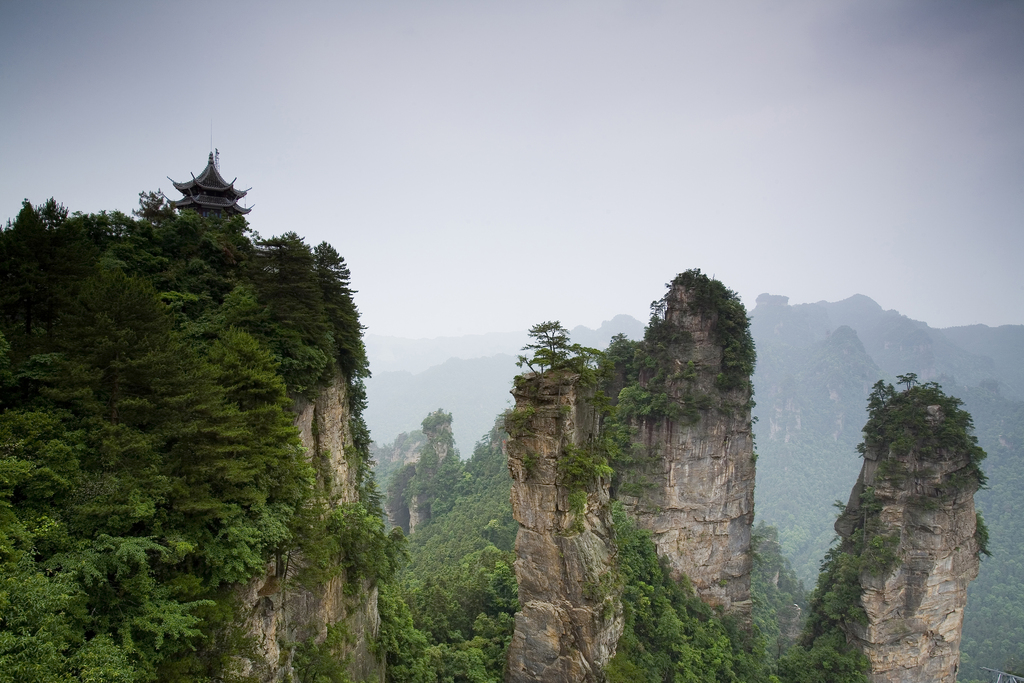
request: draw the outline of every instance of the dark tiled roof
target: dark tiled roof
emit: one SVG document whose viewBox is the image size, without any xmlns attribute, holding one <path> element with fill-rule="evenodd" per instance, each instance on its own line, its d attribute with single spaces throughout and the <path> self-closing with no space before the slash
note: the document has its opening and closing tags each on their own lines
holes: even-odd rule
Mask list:
<svg viewBox="0 0 1024 683">
<path fill-rule="evenodd" d="M 184 194 L 189 194 L 190 190 L 197 187 L 203 190 L 217 191 L 232 195 L 235 200 L 246 195 L 247 191 L 241 191 L 234 189 L 233 182 L 229 183 L 222 177 L 216 167 L 213 153 L 210 153 L 207 166 L 198 176 L 194 176 L 192 180 L 180 183 L 170 179 L 175 188 Z"/>
<path fill-rule="evenodd" d="M 246 214 L 250 212 L 251 208 L 244 208 L 239 205 L 233 199 L 225 197 L 217 197 L 206 195 L 187 195 L 181 199 L 174 202 L 174 206 L 179 209 L 201 207 L 209 209 L 219 209 L 242 214 Z"/>
<path fill-rule="evenodd" d="M 202 187 L 209 189 L 226 189 L 231 185 L 222 177 L 216 167 L 213 152 L 209 156 L 208 164 L 201 174 L 195 178 L 196 183 Z"/>
</svg>

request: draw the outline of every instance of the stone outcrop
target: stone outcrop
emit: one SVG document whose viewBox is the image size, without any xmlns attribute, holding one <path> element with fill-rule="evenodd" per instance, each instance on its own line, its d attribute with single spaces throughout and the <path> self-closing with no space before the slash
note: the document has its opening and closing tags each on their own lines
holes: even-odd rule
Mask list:
<svg viewBox="0 0 1024 683">
<path fill-rule="evenodd" d="M 392 443 L 383 445 L 372 443 L 370 447 L 371 456 L 375 462 L 375 472 L 385 469 L 395 468 L 414 463 L 418 460 L 421 449 L 426 442 L 425 436 L 419 429 L 414 431 L 400 433 Z"/>
<path fill-rule="evenodd" d="M 633 464 L 623 469 L 616 495 L 640 526 L 651 532 L 659 554 L 667 559 L 675 579 L 687 576 L 702 599 L 746 618 L 750 610 L 751 534 L 754 512 L 755 463 L 751 426 L 751 383 L 753 349 L 745 311 L 730 290 L 694 270 L 677 277 L 662 301 L 639 349 L 645 361 L 639 371 L 639 395 L 647 402 L 643 411 L 636 408 L 632 420 L 637 432 Z M 625 391 L 620 396 L 620 411 L 627 411 Z"/>
<path fill-rule="evenodd" d="M 943 434 L 966 432 L 970 418 L 962 411 L 951 405 L 914 405 L 907 422 L 897 432 L 907 450 L 897 446 L 889 439 L 866 439 L 862 469 L 845 510 L 835 524 L 846 549 L 860 546 L 876 556 L 860 573 L 861 600 L 867 624 L 848 621 L 842 626 L 849 640 L 860 648 L 870 661 L 869 680 L 873 683 L 954 683 L 957 675 L 962 624 L 968 584 L 979 572 L 979 546 L 976 540 L 976 516 L 973 497 L 978 485 L 976 463 L 983 455 L 970 438 L 948 440 Z M 907 391 L 876 410 L 884 415 L 914 399 Z M 864 431 L 877 427 L 878 418 L 873 418 Z"/>
<path fill-rule="evenodd" d="M 589 401 L 594 389 L 579 386 L 579 376 L 559 370 L 517 378 L 514 394 L 516 405 L 506 422 L 508 465 L 513 478 L 511 497 L 514 517 L 520 525 L 516 541 L 515 573 L 518 581 L 521 610 L 516 616 L 515 630 L 508 653 L 508 683 L 540 681 L 554 683 L 605 680 L 603 669 L 614 654 L 624 624 L 620 599 L 621 591 L 609 504 L 609 477 L 596 477 L 584 484 L 567 482 L 558 462 L 591 445 L 598 428 L 598 415 Z"/>
<path fill-rule="evenodd" d="M 348 658 L 349 677 L 358 681 L 384 681 L 384 668 L 370 652 L 370 644 L 378 633 L 377 588 L 365 582 L 355 594 L 345 594 L 346 576 L 339 575 L 312 587 L 299 584 L 295 578 L 304 560 L 296 553 L 269 563 L 265 574 L 240 588 L 238 598 L 246 617 L 245 632 L 252 640 L 257 657 L 241 662 L 241 672 L 266 683 L 290 680 L 301 683 L 298 673 L 292 668 L 293 644 L 311 639 L 320 644 L 327 636 L 328 625 L 342 624 L 349 636 L 338 656 Z M 353 448 L 346 380 L 339 374 L 330 385 L 322 389 L 314 400 L 296 398 L 295 421 L 308 456 L 316 467 L 318 483 L 328 494 L 332 505 L 357 502 L 359 495 L 356 469 L 345 457 Z"/>
<path fill-rule="evenodd" d="M 432 517 L 432 505 L 436 496 L 437 478 L 438 473 L 449 458 L 459 458 L 455 449 L 452 428 L 452 415 L 439 408 L 427 416 L 422 423 L 423 440 L 418 442 L 417 451 L 405 454 L 406 465 L 395 472 L 388 487 L 387 514 L 392 525 L 400 527 L 407 534 L 414 532 L 416 527 Z"/>
</svg>

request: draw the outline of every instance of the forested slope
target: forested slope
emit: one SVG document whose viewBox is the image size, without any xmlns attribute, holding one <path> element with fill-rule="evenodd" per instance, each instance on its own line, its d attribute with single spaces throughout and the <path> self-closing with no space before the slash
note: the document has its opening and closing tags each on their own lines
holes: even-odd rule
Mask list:
<svg viewBox="0 0 1024 683">
<path fill-rule="evenodd" d="M 237 610 L 235 588 L 296 553 L 305 556 L 304 571 L 287 580 L 318 582 L 335 575 L 354 583 L 385 579 L 394 568 L 392 542 L 384 535 L 380 505 L 368 467 L 368 434 L 360 418 L 366 362 L 346 263 L 328 243 L 309 248 L 294 232 L 263 240 L 254 236 L 243 219 L 203 219 L 191 211 L 176 215 L 159 195 L 144 194 L 136 218 L 116 212 L 73 216 L 52 200 L 37 208 L 27 203 L 0 234 L 0 531 L 0 681 L 202 681 L 243 676 L 234 664 L 254 653 Z M 321 468 L 303 453 L 291 411 L 294 397 L 310 396 L 340 375 L 348 386 L 353 447 L 347 455 L 359 486 L 354 500 L 339 508 Z M 293 643 L 296 666 L 342 675 L 326 649 L 311 643 Z"/>
</svg>

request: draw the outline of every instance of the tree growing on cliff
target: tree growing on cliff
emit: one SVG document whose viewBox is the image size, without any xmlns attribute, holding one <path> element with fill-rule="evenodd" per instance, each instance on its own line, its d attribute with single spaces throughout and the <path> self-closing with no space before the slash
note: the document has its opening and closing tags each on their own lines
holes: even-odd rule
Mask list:
<svg viewBox="0 0 1024 683">
<path fill-rule="evenodd" d="M 568 370 L 581 375 L 587 384 L 596 380 L 596 371 L 604 354 L 597 349 L 570 342 L 569 333 L 559 321 L 548 321 L 531 326 L 529 336 L 535 341 L 523 347 L 522 351 L 533 351 L 532 356 L 518 355 L 517 364 L 520 368 L 525 365 L 533 372 L 543 373 L 548 370 Z"/>
</svg>

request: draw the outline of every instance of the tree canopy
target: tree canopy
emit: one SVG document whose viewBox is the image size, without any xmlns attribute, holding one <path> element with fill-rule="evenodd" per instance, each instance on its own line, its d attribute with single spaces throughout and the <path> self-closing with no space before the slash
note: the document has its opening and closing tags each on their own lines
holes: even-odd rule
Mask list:
<svg viewBox="0 0 1024 683">
<path fill-rule="evenodd" d="M 383 581 L 394 573 L 397 540 L 387 537 L 368 464 L 368 436 L 360 414 L 367 366 L 345 260 L 327 243 L 311 250 L 294 231 L 264 240 L 253 238 L 244 218 L 205 219 L 190 211 L 175 215 L 157 193 L 142 193 L 135 218 L 119 213 L 71 214 L 53 199 L 37 207 L 27 202 L 0 233 L 0 580 L 0 681 L 219 681 L 234 657 L 246 652 L 230 587 L 262 574 L 269 560 L 298 550 L 347 581 Z M 297 396 L 310 396 L 340 375 L 351 399 L 354 448 L 348 460 L 361 473 L 358 499 L 341 507 L 318 482 L 317 461 L 303 452 L 291 409 Z"/>
</svg>

